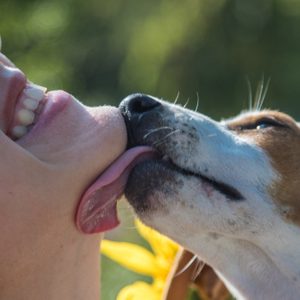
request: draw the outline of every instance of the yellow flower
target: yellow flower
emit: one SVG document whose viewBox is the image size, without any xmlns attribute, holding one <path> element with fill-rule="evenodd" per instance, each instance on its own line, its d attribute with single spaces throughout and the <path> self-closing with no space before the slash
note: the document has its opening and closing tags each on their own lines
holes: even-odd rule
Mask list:
<svg viewBox="0 0 300 300">
<path fill-rule="evenodd" d="M 154 230 L 142 224 L 140 221 L 136 220 L 135 223 L 138 231 L 143 238 L 148 241 L 153 251 L 152 252 L 140 246 L 131 243 L 110 241 L 106 240 L 102 241 L 101 252 L 108 257 L 123 266 L 137 273 L 144 275 L 151 276 L 154 281 L 150 284 L 139 281 L 123 288 L 119 293 L 116 300 L 161 300 L 164 286 L 168 275 L 173 264 L 174 259 L 179 248 L 177 244 Z"/>
</svg>

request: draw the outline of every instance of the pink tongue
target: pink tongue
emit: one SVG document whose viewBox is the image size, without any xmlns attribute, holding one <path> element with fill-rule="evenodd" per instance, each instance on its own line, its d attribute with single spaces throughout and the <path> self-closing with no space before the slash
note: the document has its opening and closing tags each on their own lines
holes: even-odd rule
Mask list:
<svg viewBox="0 0 300 300">
<path fill-rule="evenodd" d="M 78 229 L 84 233 L 97 233 L 106 231 L 115 227 L 119 224 L 116 207 L 118 198 L 123 194 L 130 172 L 135 165 L 140 162 L 155 156 L 155 152 L 152 148 L 145 146 L 138 146 L 140 147 L 131 148 L 123 154 L 105 171 L 97 179 L 87 190 L 83 195 L 78 206 L 76 214 L 76 224 Z"/>
</svg>

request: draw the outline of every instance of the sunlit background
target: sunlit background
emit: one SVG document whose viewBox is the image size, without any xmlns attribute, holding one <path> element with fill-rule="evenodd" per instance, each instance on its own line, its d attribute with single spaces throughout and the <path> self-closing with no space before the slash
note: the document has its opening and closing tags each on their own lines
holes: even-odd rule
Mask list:
<svg viewBox="0 0 300 300">
<path fill-rule="evenodd" d="M 0 33 L 2 37 L 3 50 L 28 76 L 31 80 L 52 89 L 64 89 L 72 93 L 82 101 L 91 105 L 111 104 L 116 105 L 128 94 L 135 92 L 142 92 L 173 101 L 178 95 L 179 103 L 184 104 L 189 99 L 188 107 L 194 109 L 199 97 L 199 106 L 198 110 L 217 119 L 230 117 L 249 106 L 247 80 L 251 83 L 253 91 L 262 77 L 271 79 L 264 107 L 284 110 L 300 120 L 300 0 L 141 0 L 58 0 L 54 1 L 44 0 L 35 1 L 25 0 L 0 0 Z M 103 264 L 103 300 L 113 300 L 122 285 L 134 281 L 137 277 L 133 274 L 104 259 Z M 132 213 L 123 205 L 120 210 L 126 221 L 121 229 L 110 234 L 113 239 L 137 241 L 138 239 L 130 220 Z"/>
</svg>

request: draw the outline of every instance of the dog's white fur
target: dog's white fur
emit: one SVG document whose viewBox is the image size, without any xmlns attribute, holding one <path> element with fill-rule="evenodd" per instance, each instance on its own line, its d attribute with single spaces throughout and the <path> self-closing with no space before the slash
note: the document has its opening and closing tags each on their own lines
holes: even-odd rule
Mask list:
<svg viewBox="0 0 300 300">
<path fill-rule="evenodd" d="M 181 168 L 232 186 L 242 194 L 245 199 L 235 201 L 228 198 L 198 177 L 161 167 L 160 171 L 161 177 L 157 179 L 159 187 L 161 183 L 167 188 L 158 188 L 146 193 L 146 199 L 140 200 L 150 202 L 149 209 L 135 210 L 144 222 L 170 237 L 199 256 L 203 260 L 214 268 L 236 298 L 241 299 L 300 299 L 300 228 L 298 223 L 283 216 L 281 209 L 285 205 L 278 200 L 274 191 L 282 176 L 280 169 L 276 168 L 272 157 L 263 145 L 264 134 L 270 135 L 276 128 L 266 128 L 250 130 L 241 134 L 229 128 L 231 124 L 239 123 L 248 118 L 253 118 L 259 112 L 249 112 L 229 121 L 216 122 L 205 116 L 177 106 L 161 101 L 163 108 L 159 110 L 146 127 L 144 138 L 146 144 L 153 145 L 162 153 L 170 158 L 173 164 Z M 163 175 L 165 171 L 171 173 L 175 181 Z M 151 175 L 151 169 L 139 178 Z M 160 120 L 156 129 L 155 118 Z M 273 116 L 277 112 L 264 112 Z M 257 135 L 260 135 L 260 142 L 257 142 Z M 173 133 L 164 129 L 169 127 Z"/>
</svg>

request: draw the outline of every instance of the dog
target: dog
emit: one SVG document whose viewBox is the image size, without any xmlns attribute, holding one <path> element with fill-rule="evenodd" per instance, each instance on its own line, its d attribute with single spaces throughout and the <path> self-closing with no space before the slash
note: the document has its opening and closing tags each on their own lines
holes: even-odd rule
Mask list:
<svg viewBox="0 0 300 300">
<path fill-rule="evenodd" d="M 218 122 L 204 115 L 144 94 L 134 94 L 121 101 L 120 108 L 126 123 L 128 133 L 129 147 L 143 145 L 152 146 L 158 155 L 140 162 L 132 169 L 124 194 L 140 219 L 146 224 L 171 238 L 196 255 L 213 269 L 224 282 L 231 293 L 238 299 L 300 299 L 300 127 L 295 120 L 286 114 L 276 111 L 266 110 L 258 111 L 254 110 L 242 113 L 236 117 Z"/>
</svg>

